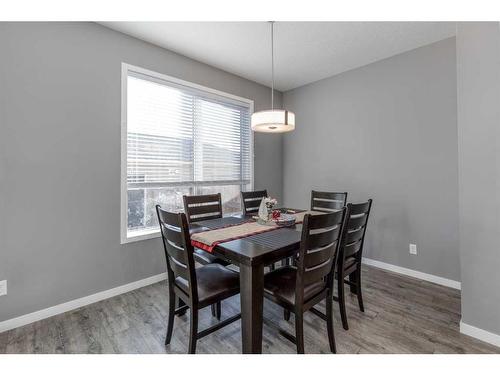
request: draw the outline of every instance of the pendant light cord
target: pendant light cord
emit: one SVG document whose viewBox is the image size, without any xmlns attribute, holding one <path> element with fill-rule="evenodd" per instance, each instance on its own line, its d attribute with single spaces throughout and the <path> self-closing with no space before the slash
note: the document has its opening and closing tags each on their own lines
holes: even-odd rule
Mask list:
<svg viewBox="0 0 500 375">
<path fill-rule="evenodd" d="M 274 21 L 270 21 L 271 25 L 271 53 L 272 77 L 272 81 L 271 104 L 271 109 L 274 110 Z"/>
</svg>

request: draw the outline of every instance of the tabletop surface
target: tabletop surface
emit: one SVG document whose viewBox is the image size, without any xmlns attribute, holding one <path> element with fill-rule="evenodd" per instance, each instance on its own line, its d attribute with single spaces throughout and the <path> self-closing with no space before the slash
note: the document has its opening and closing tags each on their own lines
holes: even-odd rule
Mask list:
<svg viewBox="0 0 500 375">
<path fill-rule="evenodd" d="M 301 224 L 297 224 L 292 227 L 278 229 L 253 235 L 245 238 L 228 241 L 217 245 L 214 249 L 214 254 L 219 254 L 237 263 L 242 263 L 251 265 L 260 263 L 267 264 L 283 258 L 289 253 L 299 249 L 301 234 Z M 191 225 L 192 233 L 202 230 L 220 228 L 229 225 L 235 225 L 250 220 L 252 216 L 238 215 L 196 222 Z"/>
</svg>

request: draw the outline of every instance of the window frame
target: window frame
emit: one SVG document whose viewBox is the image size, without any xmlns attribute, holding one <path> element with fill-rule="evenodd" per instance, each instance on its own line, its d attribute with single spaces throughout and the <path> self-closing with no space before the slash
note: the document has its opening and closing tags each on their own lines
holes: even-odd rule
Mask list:
<svg viewBox="0 0 500 375">
<path fill-rule="evenodd" d="M 181 85 L 188 88 L 202 91 L 210 96 L 224 98 L 246 104 L 248 105 L 250 116 L 254 113 L 254 101 L 250 99 L 245 98 L 180 79 L 150 70 L 122 62 L 121 77 L 121 167 L 120 185 L 121 189 L 120 197 L 121 201 L 120 208 L 120 243 L 123 244 L 155 238 L 160 237 L 160 233 L 159 228 L 148 230 L 144 230 L 134 235 L 129 236 L 128 229 L 128 206 L 127 161 L 127 135 L 128 131 L 127 124 L 127 83 L 129 72 L 137 73 L 143 75 L 151 77 L 153 81 L 156 80 L 170 84 L 174 87 Z M 254 187 L 254 134 L 251 130 L 250 141 L 250 181 L 251 191 Z M 212 182 L 206 182 L 207 186 Z M 224 183 L 224 181 L 219 182 Z"/>
</svg>

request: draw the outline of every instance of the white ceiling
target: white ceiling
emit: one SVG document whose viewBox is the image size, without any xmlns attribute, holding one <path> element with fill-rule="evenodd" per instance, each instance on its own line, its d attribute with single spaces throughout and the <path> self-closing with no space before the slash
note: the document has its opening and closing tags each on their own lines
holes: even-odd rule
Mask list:
<svg viewBox="0 0 500 375">
<path fill-rule="evenodd" d="M 455 36 L 455 23 L 451 22 L 276 22 L 275 27 L 275 74 L 276 88 L 281 91 L 285 91 L 358 67 L 425 45 L 450 37 Z M 270 58 L 270 24 L 266 22 L 101 22 L 105 26 L 176 52 L 202 62 L 265 85 L 270 86 L 271 77 Z"/>
</svg>

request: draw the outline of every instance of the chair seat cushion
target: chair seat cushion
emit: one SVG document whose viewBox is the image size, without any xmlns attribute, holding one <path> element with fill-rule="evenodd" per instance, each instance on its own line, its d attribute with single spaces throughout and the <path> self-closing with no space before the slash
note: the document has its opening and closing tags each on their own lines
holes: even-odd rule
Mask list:
<svg viewBox="0 0 500 375">
<path fill-rule="evenodd" d="M 295 305 L 295 298 L 296 282 L 297 268 L 290 266 L 285 266 L 265 274 L 265 282 L 264 286 L 265 290 L 265 295 L 269 296 L 285 304 L 293 306 Z M 326 282 L 322 281 L 313 283 L 304 286 L 304 302 L 315 296 L 326 288 Z"/>
<path fill-rule="evenodd" d="M 226 266 L 230 264 L 231 263 L 227 261 L 211 254 L 204 250 L 198 248 L 194 248 L 194 257 L 197 262 L 203 265 L 211 264 L 213 263 L 220 264 L 224 266 Z"/>
<path fill-rule="evenodd" d="M 219 264 L 209 264 L 196 269 L 196 274 L 198 289 L 198 297 L 200 305 L 206 306 L 239 293 L 239 274 Z M 183 278 L 177 277 L 175 280 L 176 285 L 187 293 L 189 293 L 188 282 Z"/>
</svg>

